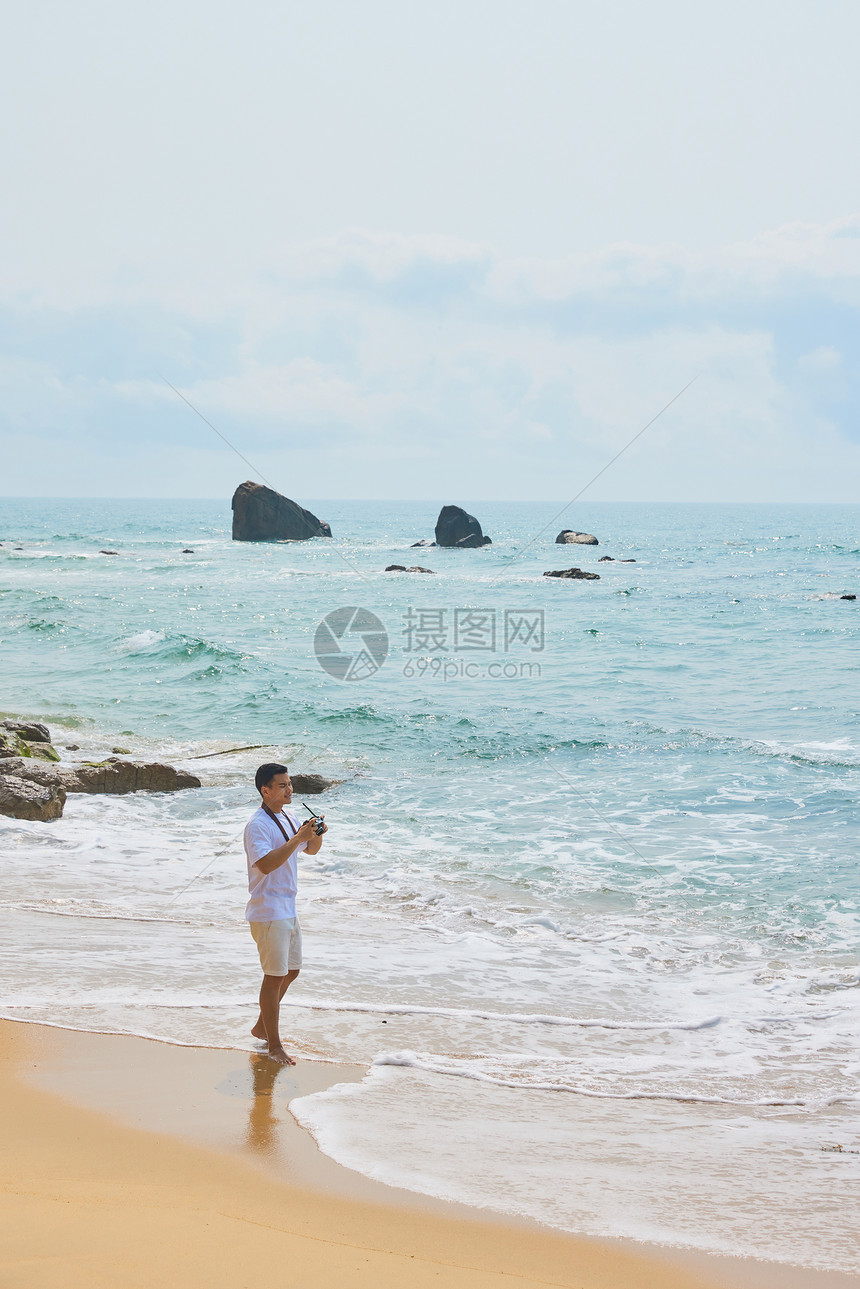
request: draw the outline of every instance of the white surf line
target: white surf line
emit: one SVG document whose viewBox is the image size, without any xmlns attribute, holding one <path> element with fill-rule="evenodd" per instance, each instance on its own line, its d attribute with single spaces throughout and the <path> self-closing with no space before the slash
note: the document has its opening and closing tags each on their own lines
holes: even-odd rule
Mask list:
<svg viewBox="0 0 860 1289">
<path fill-rule="evenodd" d="M 159 1034 L 119 1028 L 97 1028 L 87 1029 L 61 1022 L 43 1019 L 30 1020 L 9 1014 L 0 1009 L 0 1020 L 23 1024 L 31 1024 L 73 1033 L 93 1034 L 97 1036 L 138 1038 L 167 1046 L 230 1052 L 262 1057 L 264 1054 L 259 1047 L 241 1046 L 230 1044 L 186 1040 L 174 1037 L 167 1038 Z M 292 1046 L 300 1053 L 303 1062 L 308 1062 L 339 1065 L 366 1065 L 366 1063 L 325 1056 L 318 1053 L 310 1053 L 293 1044 Z"/>
<path fill-rule="evenodd" d="M 284 999 L 281 1008 L 343 1014 L 360 1014 L 402 1017 L 419 1016 L 465 1021 L 484 1020 L 494 1023 L 505 1022 L 522 1025 L 539 1025 L 575 1028 L 601 1028 L 616 1031 L 638 1031 L 663 1032 L 670 1030 L 689 1032 L 714 1027 L 721 1024 L 756 1025 L 804 1024 L 841 1017 L 839 1011 L 781 1016 L 714 1016 L 692 1021 L 625 1021 L 602 1018 L 567 1017 L 555 1014 L 508 1013 L 462 1008 L 436 1008 L 405 1004 L 373 1004 L 302 1001 Z M 165 1000 L 162 995 L 129 999 L 122 993 L 123 1008 L 165 1011 L 220 1010 L 256 1006 L 244 995 L 224 996 L 215 1001 L 208 997 L 185 998 L 181 1001 Z M 32 1010 L 57 1004 L 54 995 L 6 1004 L 20 1010 Z M 113 998 L 93 1003 L 66 999 L 64 1004 L 79 1011 L 99 1010 L 113 1002 Z"/>
<path fill-rule="evenodd" d="M 500 576 L 536 542 L 547 530 L 551 528 L 568 509 L 636 442 L 691 386 L 699 377 L 700 373 L 697 373 L 653 418 L 634 435 L 624 447 L 594 475 L 566 505 L 562 507 L 526 545 L 514 553 L 508 560 L 489 580 L 494 581 Z"/>
<path fill-rule="evenodd" d="M 556 1014 L 508 1013 L 466 1008 L 430 1007 L 406 1004 L 385 1004 L 333 1003 L 283 999 L 282 1007 L 330 1012 L 399 1016 L 421 1016 L 460 1020 L 472 1019 L 519 1024 L 535 1024 L 551 1026 L 604 1028 L 623 1030 L 663 1030 L 667 1029 L 696 1030 L 717 1025 L 725 1018 L 718 1015 L 698 1021 L 682 1022 L 665 1021 L 645 1022 L 628 1022 L 597 1018 L 580 1018 L 560 1016 Z"/>
<path fill-rule="evenodd" d="M 704 1096 L 693 1093 L 644 1091 L 618 1092 L 601 1091 L 576 1085 L 543 1081 L 529 1082 L 506 1079 L 478 1071 L 424 1062 L 412 1052 L 385 1054 L 374 1059 L 372 1067 L 390 1066 L 419 1069 L 444 1076 L 458 1077 L 519 1091 L 564 1093 L 597 1099 L 665 1101 L 679 1103 L 756 1108 L 780 1107 L 818 1110 L 839 1104 L 851 1104 L 860 1099 L 856 1095 L 848 1093 L 817 1102 L 794 1098 L 780 1098 L 751 1100 Z"/>
<path fill-rule="evenodd" d="M 117 911 L 80 910 L 73 908 L 51 908 L 21 901 L 8 901 L 0 903 L 0 908 L 41 915 L 64 917 L 85 920 L 115 921 L 154 924 L 169 926 L 219 927 L 241 925 L 241 920 L 237 917 L 216 921 L 191 916 L 171 918 Z"/>
</svg>

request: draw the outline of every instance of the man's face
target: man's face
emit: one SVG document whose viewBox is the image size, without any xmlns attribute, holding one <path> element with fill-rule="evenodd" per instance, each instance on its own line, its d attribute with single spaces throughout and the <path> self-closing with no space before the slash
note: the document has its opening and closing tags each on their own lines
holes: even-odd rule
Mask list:
<svg viewBox="0 0 860 1289">
<path fill-rule="evenodd" d="M 292 798 L 292 785 L 288 774 L 278 774 L 273 777 L 269 784 L 262 785 L 261 790 L 263 801 L 272 811 L 277 813 L 283 806 L 290 803 Z"/>
</svg>

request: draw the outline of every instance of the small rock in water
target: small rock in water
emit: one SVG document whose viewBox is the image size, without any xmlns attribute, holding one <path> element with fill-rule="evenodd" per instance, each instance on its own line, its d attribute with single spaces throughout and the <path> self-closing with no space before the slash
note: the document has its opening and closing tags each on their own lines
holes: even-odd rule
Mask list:
<svg viewBox="0 0 860 1289">
<path fill-rule="evenodd" d="M 544 572 L 543 576 L 547 577 L 580 580 L 600 580 L 600 575 L 595 573 L 583 570 L 577 567 L 561 570 L 552 570 Z"/>
<path fill-rule="evenodd" d="M 851 593 L 849 594 L 844 594 L 840 597 L 842 600 L 855 601 L 857 598 L 856 594 Z"/>
<path fill-rule="evenodd" d="M 438 545 L 435 541 L 431 541 L 427 539 L 422 539 L 412 544 L 411 548 L 434 548 Z"/>
<path fill-rule="evenodd" d="M 66 750 L 71 751 L 75 751 L 80 750 L 80 745 L 72 744 L 70 745 L 64 745 Z"/>
<path fill-rule="evenodd" d="M 113 754 L 126 755 L 130 755 L 130 749 L 124 747 L 116 746 L 111 749 Z"/>
<path fill-rule="evenodd" d="M 181 553 L 195 553 L 193 549 L 191 548 L 184 548 Z"/>
<path fill-rule="evenodd" d="M 105 549 L 98 552 L 104 555 L 117 556 L 120 552 L 113 550 Z"/>
<path fill-rule="evenodd" d="M 604 554 L 597 562 L 615 562 L 614 557 L 609 556 Z"/>
<path fill-rule="evenodd" d="M 574 530 L 562 530 L 555 539 L 556 544 L 578 544 L 599 545 L 597 537 L 591 534 Z"/>
<path fill-rule="evenodd" d="M 632 563 L 637 562 L 635 558 L 627 558 L 622 560 L 619 562 L 626 563 Z"/>
<path fill-rule="evenodd" d="M 329 779 L 317 774 L 291 774 L 290 778 L 294 794 L 299 795 L 319 794 L 343 781 Z"/>
</svg>

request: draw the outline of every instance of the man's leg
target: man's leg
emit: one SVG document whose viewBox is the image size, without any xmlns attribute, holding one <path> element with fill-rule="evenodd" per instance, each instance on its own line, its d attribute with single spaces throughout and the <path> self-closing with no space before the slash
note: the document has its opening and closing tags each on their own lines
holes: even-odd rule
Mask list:
<svg viewBox="0 0 860 1289">
<path fill-rule="evenodd" d="M 264 975 L 259 997 L 260 1013 L 258 1020 L 252 1030 L 253 1036 L 266 1040 L 269 1056 L 282 1064 L 295 1064 L 295 1060 L 287 1054 L 283 1048 L 279 1033 L 279 1018 L 280 1002 L 289 986 L 299 975 L 298 969 L 289 971 L 285 976 Z"/>
<path fill-rule="evenodd" d="M 267 1035 L 261 1007 L 260 1013 L 251 1031 L 251 1035 L 262 1041 L 267 1041 Z M 283 977 L 275 977 L 282 981 L 279 993 L 278 1002 L 282 1000 L 285 993 L 291 983 L 296 979 L 299 974 L 299 970 L 293 970 Z"/>
</svg>

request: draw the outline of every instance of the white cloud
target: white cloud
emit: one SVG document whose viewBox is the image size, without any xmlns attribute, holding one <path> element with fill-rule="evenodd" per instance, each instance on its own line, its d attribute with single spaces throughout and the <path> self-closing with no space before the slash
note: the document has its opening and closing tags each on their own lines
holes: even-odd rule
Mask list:
<svg viewBox="0 0 860 1289">
<path fill-rule="evenodd" d="M 122 292 L 100 308 L 52 310 L 6 301 L 7 355 L 0 370 L 7 428 L 28 430 L 35 444 L 64 437 L 88 447 L 105 440 L 103 491 L 158 493 L 167 443 L 187 474 L 187 495 L 219 492 L 233 469 L 226 455 L 215 468 L 212 435 L 157 378 L 160 370 L 274 480 L 275 469 L 322 470 L 330 496 L 439 496 L 452 490 L 469 497 L 561 497 L 578 489 L 696 374 L 697 382 L 599 483 L 594 499 L 853 499 L 860 456 L 854 414 L 857 378 L 841 360 L 860 321 L 860 218 L 819 226 L 792 224 L 749 242 L 695 255 L 675 248 L 619 247 L 559 261 L 509 260 L 457 239 L 348 232 L 284 252 L 263 278 L 219 300 L 189 297 L 180 311 L 174 289 L 132 307 Z M 70 445 L 55 469 L 66 490 L 88 490 Z M 11 490 L 23 490 L 30 471 L 11 476 Z M 197 448 L 200 468 L 187 468 Z"/>
<path fill-rule="evenodd" d="M 841 366 L 843 359 L 843 353 L 831 346 L 820 346 L 814 350 L 801 356 L 798 360 L 798 367 L 802 372 L 826 374 L 835 371 Z"/>
</svg>

